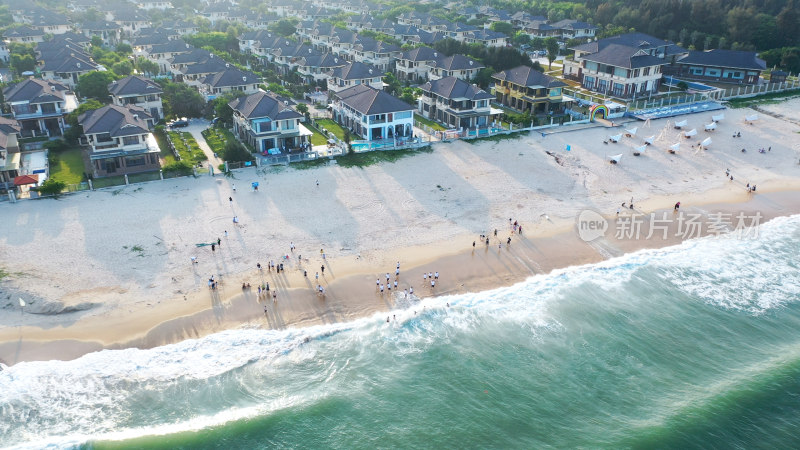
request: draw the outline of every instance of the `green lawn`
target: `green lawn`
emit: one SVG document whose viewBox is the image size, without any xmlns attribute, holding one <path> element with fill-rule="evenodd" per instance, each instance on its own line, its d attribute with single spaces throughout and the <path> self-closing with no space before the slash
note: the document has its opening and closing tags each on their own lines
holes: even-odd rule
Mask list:
<svg viewBox="0 0 800 450">
<path fill-rule="evenodd" d="M 351 153 L 335 158 L 339 166 L 348 168 L 351 167 L 364 167 L 385 162 L 392 163 L 398 160 L 421 152 L 430 153 L 433 151 L 432 147 L 428 146 L 417 149 L 392 150 L 382 151 L 371 151 L 367 152 Z"/>
<path fill-rule="evenodd" d="M 327 138 L 317 129 L 309 122 L 307 122 L 303 125 L 314 134 L 311 137 L 311 145 L 315 146 L 318 145 L 325 145 L 327 142 Z"/>
<path fill-rule="evenodd" d="M 50 178 L 68 184 L 77 184 L 83 181 L 83 176 L 85 169 L 82 157 L 82 151 L 80 147 L 72 147 L 60 152 L 50 152 Z"/>
<path fill-rule="evenodd" d="M 422 116 L 418 114 L 414 114 L 414 120 L 423 124 L 431 128 L 436 131 L 444 131 L 446 128 L 440 124 L 431 120 L 427 119 Z"/>
<path fill-rule="evenodd" d="M 333 133 L 339 140 L 344 141 L 344 137 L 345 131 L 339 124 L 334 121 L 330 119 L 318 119 L 317 122 L 318 125 Z M 362 138 L 353 133 L 351 133 L 351 140 L 358 140 Z"/>
<path fill-rule="evenodd" d="M 235 140 L 235 136 L 229 131 L 222 128 L 213 127 L 205 130 L 202 133 L 207 143 L 214 153 L 221 154 L 226 144 L 230 140 Z"/>
<path fill-rule="evenodd" d="M 169 131 L 168 133 L 176 149 L 182 160 L 186 161 L 192 164 L 202 161 L 207 160 L 207 157 L 191 134 L 187 132 L 182 133 L 173 131 Z"/>
</svg>

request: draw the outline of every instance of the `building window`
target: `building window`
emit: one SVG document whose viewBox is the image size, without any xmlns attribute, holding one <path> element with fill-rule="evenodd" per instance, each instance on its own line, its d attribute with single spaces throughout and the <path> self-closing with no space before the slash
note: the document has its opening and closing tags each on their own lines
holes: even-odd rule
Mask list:
<svg viewBox="0 0 800 450">
<path fill-rule="evenodd" d="M 139 137 L 137 136 L 126 136 L 124 137 L 123 138 L 123 145 L 134 145 L 139 143 Z"/>
<path fill-rule="evenodd" d="M 127 157 L 126 160 L 126 166 L 128 167 L 141 166 L 146 164 L 146 161 L 145 156 L 141 155 L 143 156 Z"/>
<path fill-rule="evenodd" d="M 643 69 L 643 76 L 648 76 L 650 73 L 650 67 L 647 67 Z"/>
</svg>

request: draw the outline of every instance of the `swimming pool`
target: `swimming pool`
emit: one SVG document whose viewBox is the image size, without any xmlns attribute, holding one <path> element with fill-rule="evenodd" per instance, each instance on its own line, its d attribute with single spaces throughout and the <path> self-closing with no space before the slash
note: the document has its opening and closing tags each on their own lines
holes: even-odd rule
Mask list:
<svg viewBox="0 0 800 450">
<path fill-rule="evenodd" d="M 681 82 L 687 83 L 688 89 L 699 92 L 705 92 L 717 90 L 717 88 L 700 83 L 677 79 L 670 76 L 665 75 L 663 78 L 663 83 L 668 86 L 672 87 L 676 87 Z"/>
</svg>

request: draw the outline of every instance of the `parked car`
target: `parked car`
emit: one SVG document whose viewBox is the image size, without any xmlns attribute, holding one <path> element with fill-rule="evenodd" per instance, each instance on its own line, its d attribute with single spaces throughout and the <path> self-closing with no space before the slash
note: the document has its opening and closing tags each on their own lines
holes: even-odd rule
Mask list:
<svg viewBox="0 0 800 450">
<path fill-rule="evenodd" d="M 177 128 L 186 127 L 190 124 L 189 123 L 188 119 L 184 117 L 184 118 L 177 119 L 167 124 L 169 128 Z"/>
</svg>

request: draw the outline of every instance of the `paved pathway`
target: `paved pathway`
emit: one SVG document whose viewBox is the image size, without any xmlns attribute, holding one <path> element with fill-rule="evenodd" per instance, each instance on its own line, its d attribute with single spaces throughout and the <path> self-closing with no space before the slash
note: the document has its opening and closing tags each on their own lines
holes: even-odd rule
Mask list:
<svg viewBox="0 0 800 450">
<path fill-rule="evenodd" d="M 215 157 L 214 153 L 208 145 L 205 139 L 202 135 L 202 131 L 209 127 L 209 121 L 202 119 L 190 119 L 190 125 L 183 130 L 190 132 L 197 142 L 199 146 L 208 158 L 209 163 L 216 169 L 225 162 L 221 158 Z"/>
</svg>

